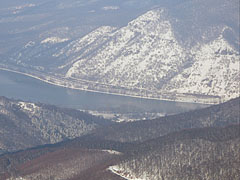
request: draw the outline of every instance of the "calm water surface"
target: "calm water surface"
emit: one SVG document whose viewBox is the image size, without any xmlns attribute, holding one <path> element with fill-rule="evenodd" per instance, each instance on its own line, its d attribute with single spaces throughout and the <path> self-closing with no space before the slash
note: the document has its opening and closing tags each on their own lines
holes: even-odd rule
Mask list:
<svg viewBox="0 0 240 180">
<path fill-rule="evenodd" d="M 78 109 L 93 110 L 105 111 L 120 112 L 157 112 L 161 113 L 168 114 L 176 113 L 190 110 L 202 107 L 206 107 L 206 105 L 197 104 L 189 103 L 179 103 L 167 101 L 163 101 L 143 99 L 113 95 L 75 90 L 51 85 L 36 79 L 23 75 L 11 72 L 0 70 L 0 96 L 5 96 L 11 98 L 18 99 L 35 102 L 40 102 L 45 103 L 52 104 L 64 107 L 69 107 Z"/>
</svg>

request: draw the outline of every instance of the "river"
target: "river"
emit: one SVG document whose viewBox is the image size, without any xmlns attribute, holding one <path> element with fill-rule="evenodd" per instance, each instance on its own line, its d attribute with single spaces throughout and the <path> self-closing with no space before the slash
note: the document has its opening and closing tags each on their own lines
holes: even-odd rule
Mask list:
<svg viewBox="0 0 240 180">
<path fill-rule="evenodd" d="M 112 95 L 100 93 L 77 90 L 61 87 L 49 84 L 37 79 L 24 75 L 8 71 L 0 70 L 0 96 L 5 96 L 9 98 L 19 99 L 27 101 L 36 102 L 46 103 L 56 105 L 63 107 L 67 107 L 71 108 L 96 111 L 104 111 L 126 113 L 133 112 L 137 113 L 150 112 L 165 114 L 173 114 L 187 111 L 208 106 L 202 104 L 177 102 L 154 100 L 121 96 L 117 95 Z"/>
</svg>

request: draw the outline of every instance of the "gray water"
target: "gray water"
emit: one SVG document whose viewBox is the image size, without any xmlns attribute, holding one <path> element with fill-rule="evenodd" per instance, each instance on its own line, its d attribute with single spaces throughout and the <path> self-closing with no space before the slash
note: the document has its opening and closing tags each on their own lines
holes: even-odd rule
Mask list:
<svg viewBox="0 0 240 180">
<path fill-rule="evenodd" d="M 66 107 L 79 109 L 99 111 L 106 111 L 122 113 L 137 112 L 141 113 L 146 112 L 156 112 L 166 114 L 170 114 L 188 111 L 191 110 L 203 107 L 206 107 L 206 105 L 191 103 L 184 103 L 167 101 L 153 100 L 144 99 L 105 94 L 101 93 L 89 92 L 77 90 L 55 86 L 27 76 L 11 72 L 0 70 L 0 96 L 5 96 L 11 98 L 34 102 L 38 102 L 52 104 L 57 105 L 62 107 Z"/>
</svg>

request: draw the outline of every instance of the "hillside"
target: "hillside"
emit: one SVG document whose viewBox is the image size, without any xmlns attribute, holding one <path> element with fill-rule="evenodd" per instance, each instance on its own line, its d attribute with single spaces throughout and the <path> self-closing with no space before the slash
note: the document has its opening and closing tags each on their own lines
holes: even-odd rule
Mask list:
<svg viewBox="0 0 240 180">
<path fill-rule="evenodd" d="M 42 3 L 28 4 L 19 9 L 19 13 L 14 14 L 9 10 L 3 14 L 5 15 L 0 22 L 4 27 L 2 34 L 7 38 L 2 40 L 8 50 L 0 52 L 0 67 L 26 73 L 51 83 L 72 88 L 116 94 L 149 98 L 164 99 L 176 101 L 208 103 L 212 104 L 226 101 L 239 96 L 239 8 L 239 2 L 235 0 L 226 1 L 222 0 L 202 0 L 157 1 L 151 0 L 145 2 L 135 0 L 130 2 L 97 0 L 93 2 L 84 3 L 79 1 L 68 5 L 63 1 L 52 3 L 48 1 Z M 13 22 L 26 23 L 28 28 L 20 27 L 16 28 Z M 12 42 L 12 33 L 18 38 L 10 49 L 8 42 Z M 62 21 L 57 20 L 65 14 Z M 13 30 L 7 28 L 14 26 Z M 103 7 L 100 11 L 97 7 Z M 125 19 L 120 17 L 124 15 Z M 40 25 L 35 24 L 38 21 Z M 20 41 L 25 36 L 24 40 Z"/>
<path fill-rule="evenodd" d="M 86 135 L 54 144 L 40 146 L 11 153 L 5 153 L 0 156 L 0 178 L 4 180 L 8 179 L 17 180 L 20 178 L 27 179 L 37 179 L 46 180 L 50 177 L 54 179 L 66 179 L 73 180 L 78 179 L 83 180 L 87 179 L 92 180 L 102 179 L 107 180 L 118 180 L 126 179 L 131 180 L 138 179 L 142 180 L 185 179 L 229 179 L 227 178 L 236 179 L 240 176 L 238 169 L 239 159 L 239 141 L 240 137 L 239 114 L 239 98 L 237 98 L 222 104 L 203 109 L 177 115 L 168 116 L 161 119 L 141 121 L 129 123 L 112 124 L 102 128 L 101 127 Z"/>
<path fill-rule="evenodd" d="M 157 139 L 145 142 L 134 148 L 133 156 L 126 158 L 119 164 L 111 167 L 109 169 L 114 172 L 129 180 L 139 179 L 140 180 L 155 180 L 174 179 L 178 180 L 187 179 L 197 180 L 204 179 L 206 180 L 217 179 L 225 180 L 230 179 L 239 179 L 240 175 L 239 170 L 240 156 L 240 126 L 238 125 L 222 128 L 207 128 L 187 130 L 167 135 Z"/>
<path fill-rule="evenodd" d="M 119 147 L 125 147 L 123 151 L 110 150 L 110 146 L 106 147 L 106 141 L 97 142 L 106 148 L 106 149 L 92 145 L 92 148 L 86 148 L 80 139 L 54 145 L 49 145 L 0 156 L 0 178 L 4 180 L 9 179 L 16 180 L 21 179 L 37 179 L 46 180 L 50 177 L 54 179 L 85 180 L 83 179 L 95 180 L 99 179 L 112 180 L 121 180 L 125 179 L 130 180 L 138 179 L 142 180 L 185 179 L 229 179 L 237 179 L 240 175 L 238 170 L 239 158 L 239 151 L 240 125 L 231 125 L 231 126 L 219 128 L 204 128 L 192 129 L 171 133 L 167 135 L 138 144 L 118 144 Z M 90 138 L 88 143 L 93 143 Z"/>
<path fill-rule="evenodd" d="M 22 159 L 31 153 L 27 151 L 13 155 L 16 157 L 10 156 L 6 156 L 0 157 L 1 164 L 2 163 L 7 161 L 11 162 L 8 170 L 1 170 L 0 178 L 5 180 L 9 178 L 12 179 L 37 179 L 41 180 L 48 179 L 67 179 L 71 180 L 78 179 L 86 179 L 93 180 L 97 179 L 106 180 L 112 180 L 114 179 L 119 180 L 123 180 L 119 176 L 105 170 L 107 167 L 117 160 L 119 155 L 107 151 L 99 150 L 90 150 L 78 148 L 73 148 L 70 147 L 62 149 L 60 148 L 56 150 L 51 152 L 47 152 L 47 149 L 42 150 L 44 154 L 31 160 L 29 160 L 25 163 L 14 164 L 14 158 L 18 158 L 19 156 L 23 156 Z M 34 150 L 32 153 L 37 154 L 37 150 Z"/>
<path fill-rule="evenodd" d="M 87 113 L 71 109 L 59 108 L 55 106 L 38 103 L 33 103 L 8 99 L 4 97 L 0 97 L 0 151 L 14 151 L 27 148 L 32 147 L 39 145 L 59 142 L 65 140 L 70 139 L 84 135 L 96 128 L 111 124 L 111 122 L 100 117 L 94 116 Z"/>
<path fill-rule="evenodd" d="M 0 180 L 240 180 L 240 35 L 240 4 L 239 0 L 76 0 L 15 0 L 7 1 L 1 0 L 0 6 Z M 14 97 L 20 99 L 10 99 L 6 97 Z M 58 106 L 43 103 L 59 104 Z"/>
<path fill-rule="evenodd" d="M 125 142 L 135 142 L 144 141 L 162 136 L 172 132 L 179 131 L 185 129 L 197 128 L 204 127 L 221 127 L 233 124 L 239 124 L 240 114 L 240 98 L 236 98 L 225 103 L 208 107 L 208 108 L 201 109 L 175 115 L 171 115 L 152 120 L 141 121 L 128 123 L 124 123 L 112 125 L 107 129 L 97 129 L 93 136 L 98 137 L 109 140 Z"/>
<path fill-rule="evenodd" d="M 106 91 L 111 88 L 115 88 L 109 92 L 123 93 L 148 97 L 187 101 L 210 102 L 217 102 L 217 96 L 224 101 L 239 95 L 238 88 L 239 54 L 238 50 L 233 47 L 223 35 L 228 31 L 232 31 L 228 26 L 218 27 L 216 34 L 219 34 L 215 39 L 202 42 L 190 47 L 181 45 L 177 40 L 171 18 L 167 10 L 163 9 L 156 9 L 146 13 L 134 20 L 128 23 L 128 25 L 117 30 L 107 27 L 102 27 L 94 31 L 83 38 L 72 43 L 53 55 L 61 59 L 62 55 L 67 54 L 68 63 L 58 68 L 67 70 L 66 76 L 74 79 L 85 80 L 94 88 L 101 91 Z M 203 95 L 209 96 L 205 100 Z M 75 56 L 71 57 L 72 53 Z M 189 95 L 196 95 L 192 97 Z"/>
</svg>

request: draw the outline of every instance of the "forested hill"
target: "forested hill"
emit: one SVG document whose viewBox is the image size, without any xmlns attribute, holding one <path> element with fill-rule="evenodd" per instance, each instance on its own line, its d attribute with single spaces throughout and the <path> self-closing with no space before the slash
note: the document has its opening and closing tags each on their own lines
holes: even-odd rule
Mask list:
<svg viewBox="0 0 240 180">
<path fill-rule="evenodd" d="M 202 179 L 207 180 L 218 179 L 220 180 L 239 179 L 240 175 L 239 169 L 240 159 L 240 125 L 234 125 L 223 128 L 212 128 L 190 129 L 174 133 L 152 140 L 145 142 L 138 146 L 135 146 L 132 150 L 132 156 L 128 156 L 115 166 L 109 167 L 112 171 L 129 179 L 154 180 L 160 180 L 173 179 L 180 180 L 185 179 L 198 180 Z"/>
<path fill-rule="evenodd" d="M 180 114 L 163 117 L 154 120 L 150 120 L 134 122 L 111 125 L 108 129 L 97 129 L 94 135 L 103 139 L 125 142 L 141 142 L 162 136 L 172 132 L 179 131 L 185 129 L 205 127 L 221 127 L 233 124 L 238 124 L 240 115 L 240 98 L 236 98 L 227 102 L 202 109 L 188 112 Z"/>
<path fill-rule="evenodd" d="M 239 170 L 240 149 L 239 98 L 224 103 L 207 108 L 186 113 L 161 118 L 154 120 L 149 120 L 130 123 L 111 124 L 97 129 L 93 132 L 74 139 L 54 144 L 32 148 L 13 153 L 7 153 L 0 156 L 0 178 L 6 180 L 10 178 L 17 180 L 20 178 L 27 179 L 37 179 L 46 180 L 50 177 L 57 179 L 82 180 L 132 180 L 136 179 L 145 180 L 159 180 L 174 179 L 178 180 L 187 179 L 192 179 L 196 180 L 205 179 L 209 180 L 214 179 L 224 180 L 235 179 L 239 179 L 240 175 Z"/>
<path fill-rule="evenodd" d="M 3 97 L 0 97 L 0 153 L 6 151 L 14 151 L 27 148 L 33 147 L 39 145 L 59 142 L 65 140 L 70 139 L 84 135 L 96 128 L 111 124 L 113 123 L 109 120 L 106 120 L 100 117 L 94 116 L 87 113 L 72 109 L 62 108 L 56 107 L 56 106 L 38 103 L 34 103 L 17 100 L 14 100 Z"/>
</svg>

